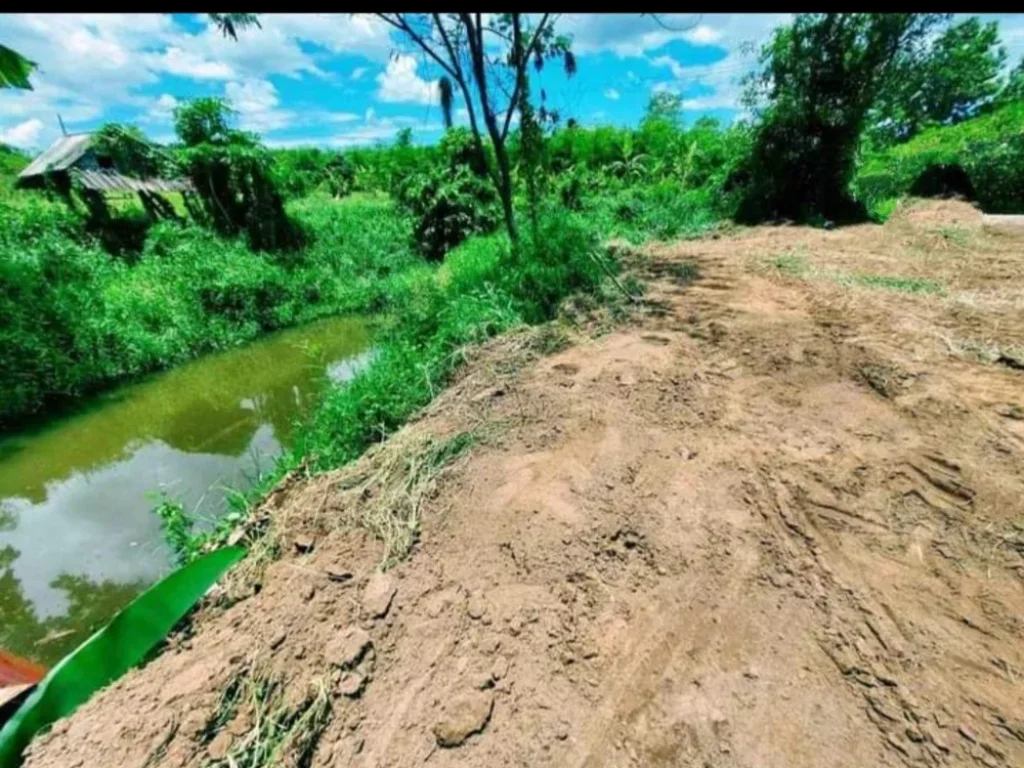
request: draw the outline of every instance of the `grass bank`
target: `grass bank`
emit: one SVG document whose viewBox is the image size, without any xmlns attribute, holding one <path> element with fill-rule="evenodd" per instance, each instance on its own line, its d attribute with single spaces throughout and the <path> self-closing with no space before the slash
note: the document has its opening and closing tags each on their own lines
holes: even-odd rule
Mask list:
<svg viewBox="0 0 1024 768">
<path fill-rule="evenodd" d="M 467 348 L 508 330 L 554 318 L 563 299 L 571 295 L 591 296 L 595 301 L 620 301 L 624 298 L 619 288 L 609 285 L 608 275 L 617 271 L 617 265 L 601 248 L 597 230 L 581 215 L 555 211 L 541 215 L 536 236 L 526 235 L 517 254 L 503 234 L 473 237 L 449 253 L 442 265 L 423 265 L 398 272 L 375 285 L 376 300 L 389 310 L 379 336 L 375 361 L 347 385 L 328 387 L 311 418 L 299 429 L 292 449 L 278 459 L 274 468 L 244 497 L 235 498 L 236 509 L 211 531 L 195 535 L 186 514 L 171 501 L 161 507 L 169 540 L 186 562 L 207 547 L 223 544 L 254 502 L 262 498 L 287 473 L 300 467 L 309 473 L 338 467 L 360 456 L 368 447 L 395 432 L 442 390 L 465 359 Z"/>
<path fill-rule="evenodd" d="M 325 198 L 308 198 L 291 203 L 289 211 L 308 235 L 308 245 L 299 251 L 274 253 L 250 251 L 242 238 L 225 239 L 199 227 L 164 222 L 149 229 L 140 252 L 112 256 L 86 228 L 82 218 L 63 204 L 33 193 L 6 197 L 0 211 L 0 385 L 0 425 L 8 427 L 52 407 L 60 407 L 109 385 L 152 371 L 163 369 L 197 356 L 244 343 L 265 332 L 306 322 L 328 314 L 375 312 L 387 307 L 386 281 L 394 275 L 423 263 L 410 247 L 411 222 L 385 198 L 362 196 L 340 202 Z"/>
</svg>

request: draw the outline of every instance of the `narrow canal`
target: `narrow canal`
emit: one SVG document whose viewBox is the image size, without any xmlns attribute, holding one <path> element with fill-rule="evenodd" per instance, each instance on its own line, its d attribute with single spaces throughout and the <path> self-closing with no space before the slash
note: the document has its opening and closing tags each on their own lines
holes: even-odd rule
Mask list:
<svg viewBox="0 0 1024 768">
<path fill-rule="evenodd" d="M 328 379 L 343 383 L 367 362 L 370 353 L 367 323 L 359 319 L 334 318 L 267 336 L 244 347 L 202 358 L 98 397 L 77 412 L 16 435 L 0 437 L 0 647 L 50 666 L 92 633 L 126 603 L 173 567 L 172 554 L 162 538 L 159 518 L 152 511 L 162 491 L 210 521 L 225 511 L 226 488 L 245 489 L 289 445 L 296 420 L 306 413 Z"/>
</svg>

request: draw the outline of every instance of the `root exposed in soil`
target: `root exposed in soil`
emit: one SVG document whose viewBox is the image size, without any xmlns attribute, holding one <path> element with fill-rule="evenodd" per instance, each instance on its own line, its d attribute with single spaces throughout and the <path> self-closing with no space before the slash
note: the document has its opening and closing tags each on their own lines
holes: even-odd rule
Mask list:
<svg viewBox="0 0 1024 768">
<path fill-rule="evenodd" d="M 1024 239 L 985 234 L 980 215 L 964 203 L 944 202 L 901 211 L 886 225 L 824 231 L 783 227 L 743 230 L 733 236 L 648 247 L 635 261 L 649 285 L 644 307 L 628 325 L 597 337 L 577 333 L 568 347 L 524 333 L 489 343 L 417 422 L 346 470 L 282 486 L 257 514 L 281 556 L 247 577 L 261 586 L 229 608 L 200 615 L 194 635 L 100 694 L 32 747 L 28 766 L 220 766 L 253 732 L 254 704 L 231 706 L 231 695 L 265 689 L 278 719 L 263 726 L 263 743 L 293 745 L 279 753 L 308 766 L 827 766 L 1024 765 L 1024 373 L 974 349 L 1024 349 Z"/>
</svg>

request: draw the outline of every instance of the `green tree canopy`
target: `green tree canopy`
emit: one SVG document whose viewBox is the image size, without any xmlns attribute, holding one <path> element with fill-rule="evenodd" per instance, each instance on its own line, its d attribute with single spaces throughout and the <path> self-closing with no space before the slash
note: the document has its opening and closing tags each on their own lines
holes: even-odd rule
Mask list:
<svg viewBox="0 0 1024 768">
<path fill-rule="evenodd" d="M 759 71 L 748 78 L 745 99 L 758 118 L 753 149 L 746 172 L 751 184 L 739 212 L 742 220 L 784 219 L 805 220 L 821 217 L 839 222 L 859 216 L 848 189 L 854 171 L 856 154 L 868 114 L 896 64 L 905 56 L 916 56 L 928 33 L 944 17 L 928 14 L 864 13 L 799 14 L 791 25 L 779 28 L 761 51 Z"/>
<path fill-rule="evenodd" d="M 982 23 L 975 17 L 949 27 L 926 48 L 907 52 L 900 57 L 880 92 L 878 102 L 872 113 L 872 138 L 882 143 L 908 139 L 929 125 L 957 123 L 976 114 L 980 107 L 990 102 L 999 90 L 1000 82 L 999 76 L 1006 59 L 1006 52 L 1000 45 L 997 22 Z"/>
<path fill-rule="evenodd" d="M 1004 86 L 997 97 L 997 101 L 1001 104 L 1024 100 L 1024 58 L 1023 56 L 1015 69 L 1010 73 Z"/>
</svg>

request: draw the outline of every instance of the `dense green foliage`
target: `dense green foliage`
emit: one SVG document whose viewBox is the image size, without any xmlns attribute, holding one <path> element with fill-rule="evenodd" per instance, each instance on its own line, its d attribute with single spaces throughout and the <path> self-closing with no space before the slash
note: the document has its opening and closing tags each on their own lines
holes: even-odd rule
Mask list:
<svg viewBox="0 0 1024 768">
<path fill-rule="evenodd" d="M 885 81 L 871 115 L 872 137 L 877 144 L 909 139 L 928 126 L 957 123 L 972 116 L 992 101 L 1000 89 L 1000 71 L 1006 59 L 1005 50 L 999 46 L 998 26 L 997 22 L 983 23 L 976 18 L 969 18 L 948 28 L 927 47 L 915 46 L 897 56 L 891 76 Z"/>
<path fill-rule="evenodd" d="M 549 319 L 560 300 L 571 293 L 593 291 L 604 275 L 594 233 L 580 216 L 542 215 L 537 242 L 527 233 L 519 259 L 515 258 L 504 234 L 469 240 L 451 253 L 439 269 L 412 271 L 388 282 L 389 304 L 393 309 L 393 323 L 372 366 L 347 387 L 329 391 L 297 444 L 295 454 L 311 458 L 317 467 L 336 466 L 358 456 L 370 443 L 378 441 L 404 423 L 413 412 L 429 402 L 462 360 L 459 350 L 515 326 Z"/>
<path fill-rule="evenodd" d="M 177 162 L 191 180 L 202 204 L 202 214 L 195 217 L 211 222 L 216 231 L 229 237 L 245 232 L 250 247 L 256 250 L 278 250 L 300 246 L 303 239 L 300 229 L 286 215 L 282 198 L 271 172 L 272 156 L 254 135 L 230 127 L 233 112 L 224 100 L 213 98 L 200 98 L 177 107 L 174 114 L 175 129 L 182 146 L 178 153 Z"/>
<path fill-rule="evenodd" d="M 911 55 L 937 21 L 936 16 L 913 14 L 800 14 L 791 25 L 777 29 L 761 53 L 761 69 L 750 82 L 747 99 L 759 112 L 747 175 L 749 187 L 738 213 L 741 219 L 752 222 L 781 218 L 804 221 L 822 217 L 836 221 L 856 220 L 863 215 L 848 189 L 856 166 L 856 155 L 869 113 L 901 57 Z"/>
<path fill-rule="evenodd" d="M 873 210 L 887 201 L 909 192 L 930 167 L 942 165 L 954 165 L 964 168 L 983 210 L 999 213 L 1018 213 L 1024 211 L 1024 101 L 1018 101 L 995 111 L 950 127 L 937 127 L 926 130 L 910 141 L 870 154 L 861 167 L 854 182 L 855 193 Z"/>
<path fill-rule="evenodd" d="M 487 169 L 468 131 L 451 128 L 439 144 L 438 151 L 394 183 L 392 191 L 399 203 L 416 220 L 415 236 L 417 247 L 429 260 L 442 260 L 446 253 L 473 234 L 490 232 L 498 224 L 500 217 L 495 191 L 487 175 Z"/>
<path fill-rule="evenodd" d="M 226 239 L 198 226 L 164 222 L 152 227 L 134 264 L 111 256 L 88 230 L 84 218 L 60 202 L 23 192 L 5 199 L 0 207 L 0 367 L 0 422 L 9 422 L 125 378 L 171 365 L 197 355 L 237 344 L 264 332 L 331 313 L 380 309 L 379 280 L 418 261 L 410 248 L 411 222 L 384 199 L 359 199 L 333 205 L 328 197 L 303 200 L 290 207 L 294 217 L 313 235 L 311 243 L 296 253 L 252 252 L 241 238 Z"/>
</svg>

